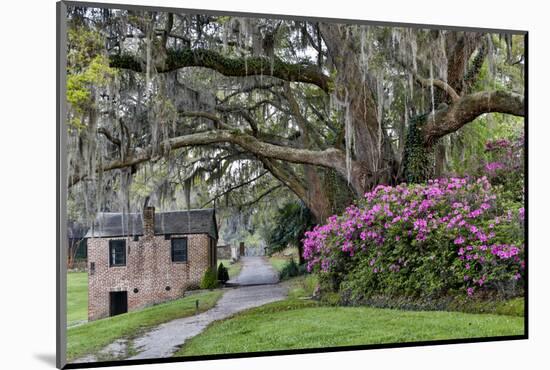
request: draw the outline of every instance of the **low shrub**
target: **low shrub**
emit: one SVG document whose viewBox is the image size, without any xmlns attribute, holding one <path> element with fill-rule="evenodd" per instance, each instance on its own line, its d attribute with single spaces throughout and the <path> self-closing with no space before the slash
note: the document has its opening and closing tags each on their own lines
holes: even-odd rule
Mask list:
<svg viewBox="0 0 550 370">
<path fill-rule="evenodd" d="M 218 281 L 216 273 L 210 266 L 205 272 L 201 281 L 200 286 L 201 289 L 213 289 L 217 288 L 218 284 Z"/>
<path fill-rule="evenodd" d="M 463 297 L 455 297 L 445 309 L 452 311 L 457 311 L 471 313 L 483 313 L 505 315 L 523 317 L 524 315 L 524 298 L 521 297 L 512 299 L 500 299 L 496 296 L 491 299 L 474 300 Z"/>
<path fill-rule="evenodd" d="M 320 272 L 321 292 L 340 291 L 342 300 L 350 303 L 368 300 L 378 297 L 431 301 L 436 302 L 439 298 L 460 292 L 469 297 L 481 297 L 488 293 L 497 293 L 504 298 L 516 296 L 523 291 L 524 263 L 524 211 L 521 202 L 513 202 L 507 197 L 505 202 L 499 202 L 496 191 L 486 177 L 477 179 L 457 178 L 434 180 L 422 185 L 378 186 L 355 205 L 348 207 L 343 215 L 329 217 L 327 224 L 317 226 L 307 233 L 304 241 L 304 256 L 309 270 Z"/>
<path fill-rule="evenodd" d="M 313 296 L 315 291 L 315 290 L 319 284 L 317 276 L 314 274 L 307 274 L 304 278 L 302 282 L 302 286 L 305 294 L 309 296 Z M 304 270 L 305 272 L 305 268 L 304 266 Z"/>
<path fill-rule="evenodd" d="M 507 315 L 523 317 L 525 316 L 525 301 L 523 297 L 519 297 L 514 299 L 498 302 L 495 309 L 495 313 L 503 315 Z"/>
<path fill-rule="evenodd" d="M 222 264 L 224 263 L 220 263 L 220 264 L 218 267 L 218 280 L 222 282 L 223 283 L 227 282 L 229 279 L 228 269 Z"/>
<path fill-rule="evenodd" d="M 283 267 L 279 274 L 281 280 L 288 279 L 288 278 L 302 275 L 307 272 L 305 265 L 299 265 L 293 260 L 295 259 L 290 259 Z"/>
<path fill-rule="evenodd" d="M 367 305 L 372 307 L 416 311 L 453 311 L 478 314 L 493 314 L 524 317 L 524 298 L 520 297 L 511 299 L 504 299 L 495 294 L 491 296 L 477 297 L 473 299 L 458 292 L 450 293 L 445 296 L 433 298 L 402 296 L 398 297 L 394 296 L 372 295 L 360 301 L 350 301 L 350 290 L 345 290 L 338 292 L 327 292 L 318 299 L 323 303 L 328 304 L 331 302 L 337 302 L 341 305 Z"/>
</svg>

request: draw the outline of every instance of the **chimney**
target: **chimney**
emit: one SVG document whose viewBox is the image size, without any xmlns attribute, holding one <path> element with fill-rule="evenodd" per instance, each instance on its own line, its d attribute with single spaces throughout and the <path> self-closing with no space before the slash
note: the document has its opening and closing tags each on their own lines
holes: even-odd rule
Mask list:
<svg viewBox="0 0 550 370">
<path fill-rule="evenodd" d="M 145 237 L 150 236 L 154 236 L 154 232 L 155 224 L 154 220 L 155 218 L 155 208 L 151 206 L 146 206 L 143 210 L 143 233 Z"/>
</svg>

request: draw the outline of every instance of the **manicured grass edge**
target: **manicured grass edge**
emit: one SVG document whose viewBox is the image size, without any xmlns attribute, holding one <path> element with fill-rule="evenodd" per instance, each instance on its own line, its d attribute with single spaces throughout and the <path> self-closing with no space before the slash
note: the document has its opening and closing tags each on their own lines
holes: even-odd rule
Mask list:
<svg viewBox="0 0 550 370">
<path fill-rule="evenodd" d="M 89 355 L 95 355 L 106 346 L 119 339 L 125 339 L 132 340 L 148 330 L 165 322 L 180 318 L 191 316 L 196 313 L 200 313 L 214 307 L 223 294 L 223 290 L 214 290 L 207 292 L 195 294 L 175 300 L 156 305 L 139 310 L 116 316 L 94 321 L 67 329 L 67 362 Z M 195 310 L 195 302 L 198 298 L 201 303 L 197 312 Z M 131 350 L 131 342 L 128 346 Z"/>
<path fill-rule="evenodd" d="M 204 332 L 186 342 L 173 356 L 181 357 L 221 353 L 216 351 L 212 352 L 200 351 L 196 352 L 196 348 L 201 348 L 205 341 L 204 336 L 208 337 L 208 342 L 235 343 L 239 342 L 238 336 L 246 332 L 248 336 L 253 338 L 254 332 L 258 327 L 255 322 L 251 328 L 243 327 L 243 333 L 229 330 L 225 341 L 220 336 L 219 330 L 212 332 L 213 328 L 224 324 L 228 321 L 237 319 L 241 322 L 253 321 L 265 315 L 266 322 L 277 322 L 285 312 L 302 311 L 305 317 L 318 313 L 318 309 L 334 310 L 334 315 L 341 315 L 338 311 L 362 312 L 381 315 L 383 322 L 388 321 L 390 330 L 393 324 L 387 319 L 388 315 L 396 315 L 396 320 L 399 320 L 399 313 L 413 317 L 418 316 L 420 320 L 430 320 L 431 315 L 440 316 L 437 320 L 448 321 L 456 320 L 457 325 L 462 321 L 466 322 L 470 320 L 478 321 L 487 318 L 483 334 L 472 333 L 465 327 L 463 335 L 458 335 L 454 332 L 450 332 L 448 337 L 442 337 L 440 333 L 427 333 L 425 337 L 421 335 L 411 338 L 407 337 L 402 340 L 398 338 L 387 341 L 374 337 L 361 343 L 331 343 L 327 346 L 333 347 L 362 344 L 397 343 L 404 340 L 408 342 L 431 340 L 458 339 L 474 339 L 486 336 L 512 335 L 521 318 L 514 316 L 487 314 L 475 314 L 459 312 L 437 311 L 403 311 L 392 309 L 384 309 L 369 307 L 336 307 L 326 306 L 315 301 L 296 298 L 289 299 L 272 303 L 259 307 L 243 311 L 223 320 L 216 321 L 209 325 Z M 302 346 L 291 345 L 282 348 L 281 343 L 277 343 L 271 348 L 249 348 L 247 343 L 241 343 L 237 350 L 222 353 L 266 351 L 274 351 L 284 349 L 295 349 L 318 348 L 323 347 L 304 342 Z M 505 322 L 514 322 L 514 328 L 496 327 L 495 320 Z M 297 328 L 297 335 L 301 335 L 306 329 Z M 403 321 L 412 323 L 416 320 L 404 318 Z M 287 338 L 293 338 L 292 331 Z M 437 327 L 439 323 L 435 322 L 433 327 Z M 292 323 L 286 328 L 293 328 Z M 378 332 L 385 331 L 377 328 Z M 339 336 L 332 336 L 331 340 Z M 191 347 L 193 352 L 188 353 Z M 228 330 L 227 325 L 223 330 Z M 517 336 L 523 334 L 518 332 Z M 326 322 L 330 326 L 331 322 Z"/>
</svg>

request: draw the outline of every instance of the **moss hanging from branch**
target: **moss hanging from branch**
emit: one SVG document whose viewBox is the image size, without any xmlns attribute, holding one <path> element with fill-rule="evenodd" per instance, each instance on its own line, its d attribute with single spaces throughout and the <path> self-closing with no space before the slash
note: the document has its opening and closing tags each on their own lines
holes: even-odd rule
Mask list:
<svg viewBox="0 0 550 370">
<path fill-rule="evenodd" d="M 337 214 L 343 212 L 346 206 L 353 202 L 355 196 L 346 179 L 333 169 L 323 169 L 323 182 L 326 193 L 329 199 L 331 211 L 332 214 Z M 317 220 L 321 222 L 323 220 Z"/>
<path fill-rule="evenodd" d="M 319 71 L 316 65 L 305 63 L 286 63 L 278 58 L 271 59 L 265 57 L 231 58 L 214 51 L 206 49 L 184 49 L 178 50 L 168 49 L 165 62 L 155 66 L 159 73 L 172 71 L 186 67 L 203 67 L 212 69 L 226 76 L 243 77 L 253 75 L 270 75 L 284 80 L 309 83 L 319 86 L 324 91 L 329 92 L 330 78 Z M 110 55 L 110 68 L 129 69 L 138 72 L 145 72 L 145 68 L 135 56 L 128 54 Z"/>
<path fill-rule="evenodd" d="M 428 146 L 425 144 L 425 140 L 422 129 L 426 123 L 429 114 L 424 114 L 411 118 L 406 138 L 406 142 L 404 152 L 403 166 L 404 170 L 404 181 L 411 183 L 420 183 L 425 182 L 434 176 L 435 162 L 435 150 L 434 152 L 435 143 Z"/>
</svg>

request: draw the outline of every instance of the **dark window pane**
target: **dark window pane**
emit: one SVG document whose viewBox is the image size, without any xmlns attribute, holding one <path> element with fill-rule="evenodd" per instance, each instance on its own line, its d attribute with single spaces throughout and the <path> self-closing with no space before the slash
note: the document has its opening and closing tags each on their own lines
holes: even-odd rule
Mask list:
<svg viewBox="0 0 550 370">
<path fill-rule="evenodd" d="M 109 252 L 110 266 L 122 266 L 126 265 L 126 240 L 109 240 Z"/>
<path fill-rule="evenodd" d="M 183 262 L 187 261 L 187 238 L 172 238 L 171 241 L 171 251 L 172 261 L 175 262 Z"/>
</svg>

